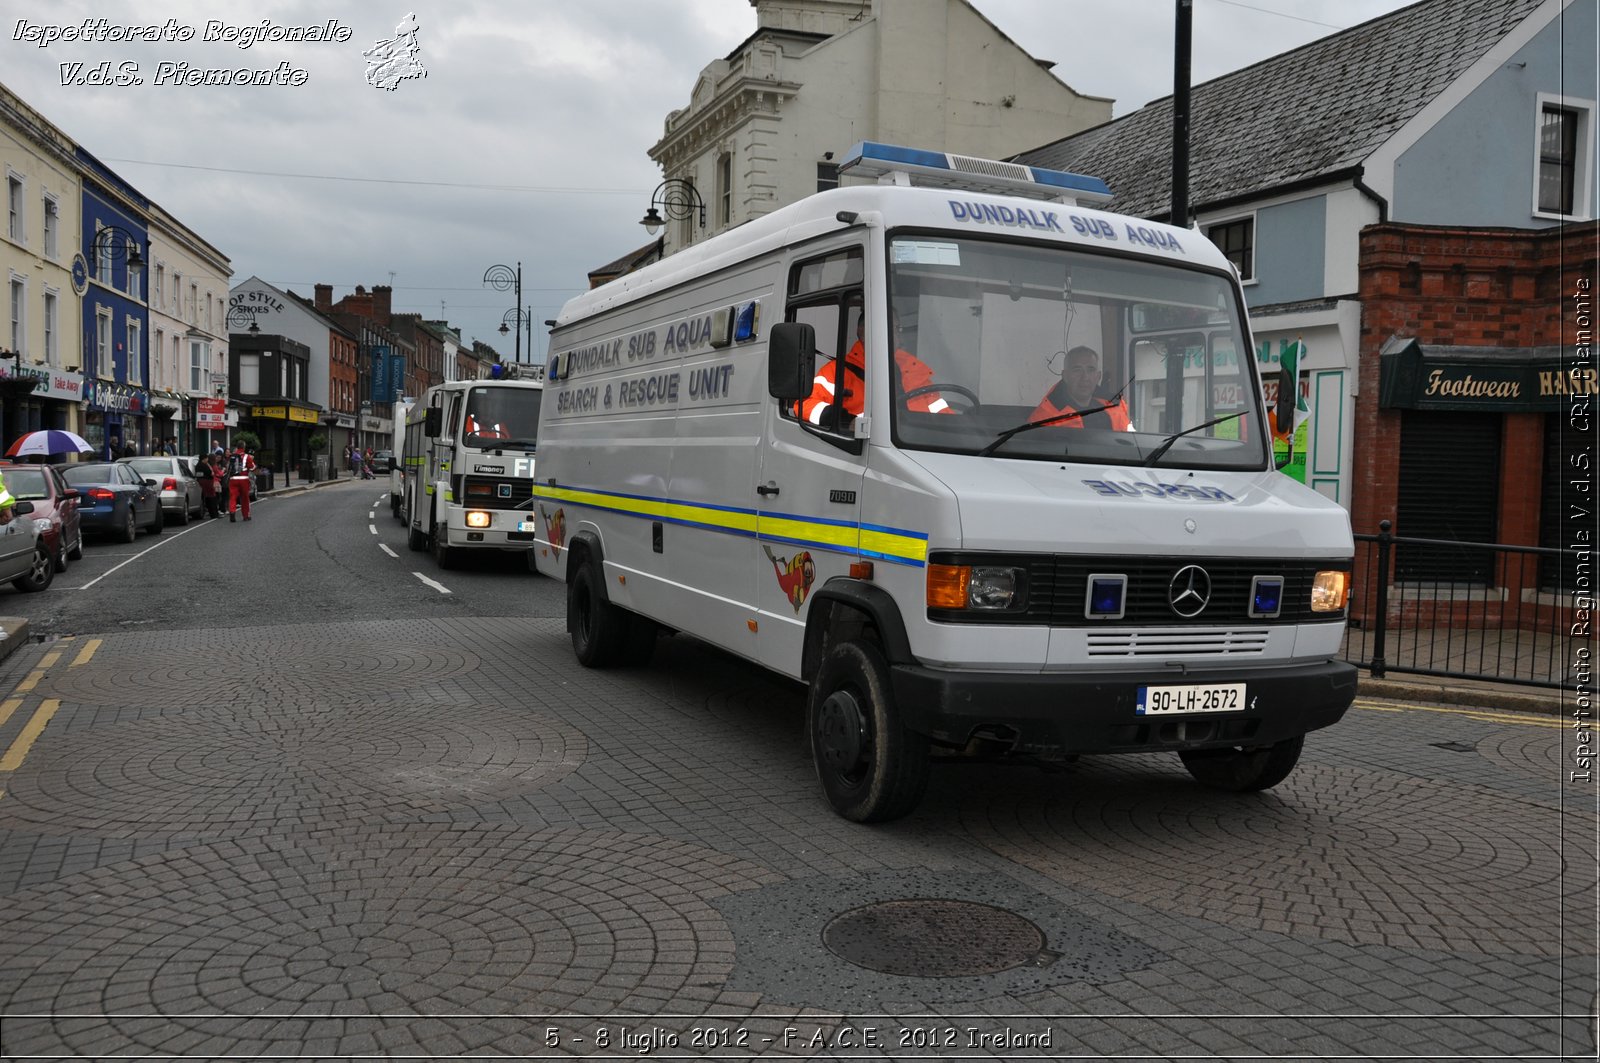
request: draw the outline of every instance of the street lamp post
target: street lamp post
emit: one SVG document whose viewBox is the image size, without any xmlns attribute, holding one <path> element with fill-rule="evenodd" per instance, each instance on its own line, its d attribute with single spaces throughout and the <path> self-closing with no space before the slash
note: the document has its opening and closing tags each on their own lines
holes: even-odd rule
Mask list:
<svg viewBox="0 0 1600 1063">
<path fill-rule="evenodd" d="M 517 308 L 506 312 L 502 319 L 502 323 L 498 331 L 504 336 L 513 328 L 521 329 L 525 324 L 528 334 L 528 348 L 530 355 L 530 360 L 534 360 L 535 354 L 533 342 L 531 308 L 527 310 Z M 519 330 L 518 335 L 518 353 L 515 361 L 520 362 L 520 343 L 521 335 Z"/>
<path fill-rule="evenodd" d="M 253 334 L 259 334 L 260 328 L 253 313 L 246 307 L 242 305 L 234 305 L 229 308 L 226 317 L 226 325 L 231 330 L 238 328 Z"/>
<path fill-rule="evenodd" d="M 516 312 L 519 316 L 522 312 L 521 294 L 522 290 L 521 266 L 519 260 L 515 268 L 502 264 L 493 265 L 485 273 L 483 282 L 501 292 L 514 288 Z M 516 351 L 515 360 L 520 362 L 521 340 L 521 327 L 516 330 Z M 504 320 L 501 330 L 502 334 L 508 329 Z"/>
<path fill-rule="evenodd" d="M 654 235 L 663 225 L 662 213 L 657 212 L 659 207 L 667 220 L 684 220 L 697 211 L 699 227 L 703 229 L 706 224 L 706 205 L 692 182 L 682 178 L 667 178 L 660 183 L 653 193 L 648 210 L 640 222 L 650 235 Z"/>
<path fill-rule="evenodd" d="M 97 273 L 102 260 L 113 262 L 125 258 L 127 271 L 133 275 L 142 274 L 145 263 L 139 249 L 139 238 L 132 232 L 116 224 L 105 224 L 98 229 L 91 243 L 91 249 Z"/>
</svg>

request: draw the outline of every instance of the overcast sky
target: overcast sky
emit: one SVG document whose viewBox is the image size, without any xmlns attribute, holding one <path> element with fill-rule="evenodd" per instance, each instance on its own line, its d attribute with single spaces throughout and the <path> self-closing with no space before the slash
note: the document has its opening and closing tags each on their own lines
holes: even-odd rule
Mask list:
<svg viewBox="0 0 1600 1063">
<path fill-rule="evenodd" d="M 167 0 L 18 2 L 0 1 L 0 80 L 124 178 L 230 257 L 236 283 L 252 275 L 310 297 L 314 283 L 332 283 L 336 299 L 359 285 L 393 284 L 395 309 L 444 318 L 511 357 L 512 341 L 497 332 L 514 299 L 481 283 L 489 266 L 522 262 L 524 302 L 539 323 L 585 286 L 587 272 L 648 240 L 638 222 L 662 173 L 647 157 L 669 111 L 686 105 L 698 72 L 755 31 L 756 15 L 748 0 L 398 0 L 393 4 L 258 0 L 248 5 Z M 1114 98 L 1117 117 L 1172 91 L 1173 0 L 974 0 L 978 9 L 1031 55 L 1056 62 L 1055 74 L 1080 93 Z M 1397 0 L 1194 0 L 1193 82 L 1205 81 L 1406 5 Z M 99 17 L 116 24 L 174 25 L 195 30 L 194 39 L 153 44 L 30 42 L 24 27 L 73 27 Z M 424 77 L 384 90 L 368 84 L 364 50 L 389 37 L 406 14 L 415 13 Z M 262 87 L 157 85 L 159 62 L 205 67 L 292 68 L 305 71 L 303 85 Z M 334 18 L 351 33 L 345 43 L 205 43 L 206 22 L 220 17 L 230 26 L 319 24 Z M 142 85 L 62 85 L 62 64 L 138 63 Z M 536 323 L 533 343 L 544 351 L 544 327 Z"/>
</svg>

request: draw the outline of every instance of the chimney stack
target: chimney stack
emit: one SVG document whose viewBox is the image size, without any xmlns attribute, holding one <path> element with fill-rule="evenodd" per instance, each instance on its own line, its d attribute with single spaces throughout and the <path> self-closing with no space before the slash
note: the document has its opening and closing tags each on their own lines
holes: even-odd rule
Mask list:
<svg viewBox="0 0 1600 1063">
<path fill-rule="evenodd" d="M 319 284 L 314 285 L 314 306 L 318 311 L 330 312 L 332 308 L 332 284 Z"/>
<path fill-rule="evenodd" d="M 372 292 L 374 313 L 374 319 L 387 326 L 391 319 L 391 303 L 392 287 L 385 285 L 373 286 Z"/>
</svg>

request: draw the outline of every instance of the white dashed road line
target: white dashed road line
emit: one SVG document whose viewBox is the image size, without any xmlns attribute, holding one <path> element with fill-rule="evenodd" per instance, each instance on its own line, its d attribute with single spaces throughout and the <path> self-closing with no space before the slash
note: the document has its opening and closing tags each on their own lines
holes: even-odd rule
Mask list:
<svg viewBox="0 0 1600 1063">
<path fill-rule="evenodd" d="M 452 592 L 445 586 L 429 578 L 419 571 L 411 573 L 423 583 L 435 589 L 442 594 L 451 594 Z"/>
<path fill-rule="evenodd" d="M 398 559 L 398 555 L 385 544 L 379 543 L 380 549 L 393 559 Z"/>
</svg>

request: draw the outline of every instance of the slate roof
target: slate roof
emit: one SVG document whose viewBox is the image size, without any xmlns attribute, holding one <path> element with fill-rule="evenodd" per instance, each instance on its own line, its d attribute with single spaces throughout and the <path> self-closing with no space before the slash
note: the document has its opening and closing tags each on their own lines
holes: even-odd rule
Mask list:
<svg viewBox="0 0 1600 1063">
<path fill-rule="evenodd" d="M 1346 172 L 1358 166 L 1544 0 L 1424 0 L 1418 3 L 1191 88 L 1189 197 L 1192 210 Z M 1014 156 L 1017 162 L 1097 176 L 1106 181 L 1115 196 L 1108 210 L 1165 220 L 1171 205 L 1172 98 L 1168 96 L 1107 124 Z"/>
</svg>

